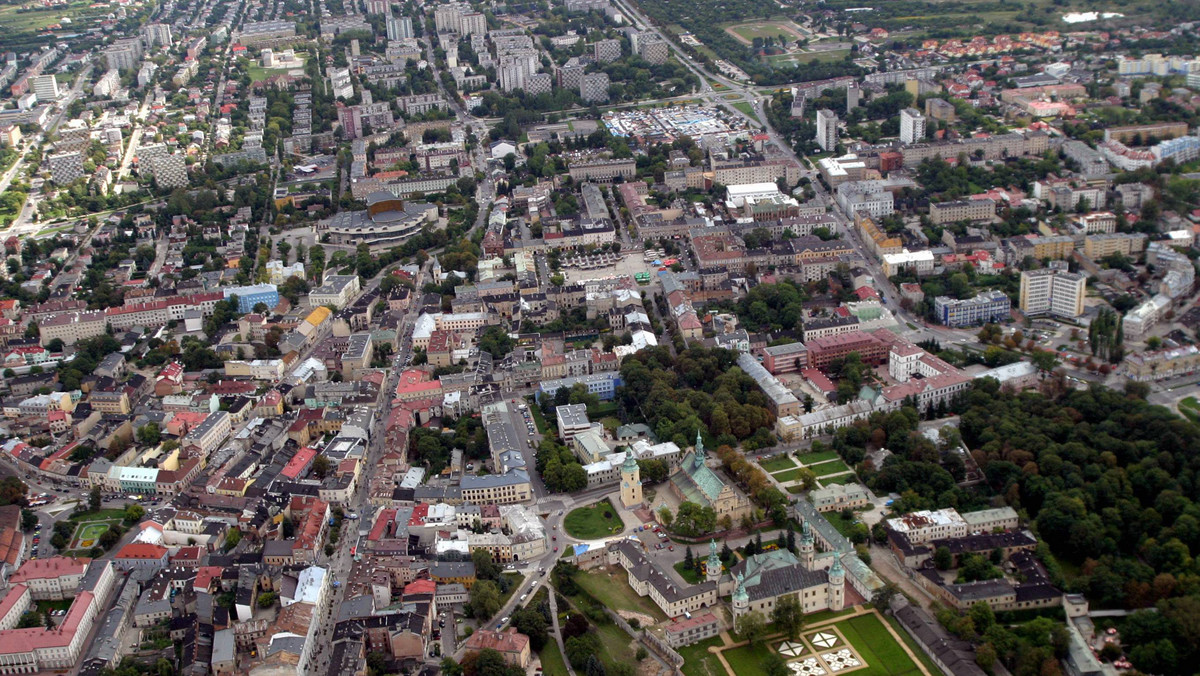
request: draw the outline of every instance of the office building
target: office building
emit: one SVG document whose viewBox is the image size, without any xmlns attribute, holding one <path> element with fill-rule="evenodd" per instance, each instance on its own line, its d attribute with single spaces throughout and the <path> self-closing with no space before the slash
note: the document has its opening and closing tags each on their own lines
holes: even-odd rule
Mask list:
<svg viewBox="0 0 1200 676">
<path fill-rule="evenodd" d="M 837 145 L 838 133 L 837 129 L 838 119 L 835 113 L 828 109 L 820 109 L 817 114 L 817 122 L 816 141 L 821 148 L 828 152 L 834 151 Z"/>
<path fill-rule="evenodd" d="M 279 294 L 275 284 L 258 284 L 256 285 L 227 288 L 223 290 L 224 299 L 228 300 L 235 295 L 238 300 L 238 311 L 242 313 L 252 312 L 254 307 L 259 303 L 265 304 L 269 310 L 279 304 Z"/>
<path fill-rule="evenodd" d="M 1083 314 L 1086 291 L 1086 279 L 1082 275 L 1054 269 L 1039 269 L 1022 272 L 1020 284 L 1020 310 L 1030 316 L 1046 314 L 1069 319 L 1077 317 Z"/>
<path fill-rule="evenodd" d="M 934 299 L 935 314 L 939 322 L 948 327 L 964 327 L 1005 320 L 1011 317 L 1011 302 L 1007 295 L 997 290 L 991 290 L 967 299 L 958 299 L 945 296 L 940 296 Z"/>
<path fill-rule="evenodd" d="M 180 153 L 149 158 L 150 169 L 156 185 L 161 190 L 168 190 L 177 188 L 186 187 L 189 183 L 188 173 L 185 161 L 185 156 Z"/>
<path fill-rule="evenodd" d="M 50 74 L 35 76 L 29 79 L 32 91 L 37 95 L 39 101 L 46 102 L 53 102 L 59 97 L 60 91 L 56 77 Z"/>
<path fill-rule="evenodd" d="M 143 33 L 147 47 L 152 47 L 159 45 L 166 47 L 170 47 L 173 43 L 172 38 L 171 26 L 168 24 L 155 23 L 144 26 Z"/>
<path fill-rule="evenodd" d="M 900 138 L 903 143 L 909 144 L 918 142 L 925 138 L 926 134 L 926 118 L 922 113 L 914 108 L 906 108 L 901 111 L 900 118 L 901 125 L 900 134 Z"/>
</svg>

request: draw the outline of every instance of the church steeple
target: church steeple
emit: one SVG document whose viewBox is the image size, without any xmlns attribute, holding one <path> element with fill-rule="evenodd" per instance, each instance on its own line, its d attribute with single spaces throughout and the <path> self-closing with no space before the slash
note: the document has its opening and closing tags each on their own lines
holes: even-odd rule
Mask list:
<svg viewBox="0 0 1200 676">
<path fill-rule="evenodd" d="M 694 463 L 696 470 L 703 466 L 705 462 L 704 447 L 700 431 L 698 429 L 697 431 L 695 447 Z"/>
<path fill-rule="evenodd" d="M 722 565 L 719 557 L 715 539 L 710 539 L 710 553 L 706 565 L 706 579 L 709 581 L 716 581 L 720 579 L 722 569 Z"/>
</svg>

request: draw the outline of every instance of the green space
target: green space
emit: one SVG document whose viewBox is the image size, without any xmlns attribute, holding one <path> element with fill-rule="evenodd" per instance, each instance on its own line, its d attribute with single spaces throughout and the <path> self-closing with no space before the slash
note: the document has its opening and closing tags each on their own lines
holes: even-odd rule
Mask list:
<svg viewBox="0 0 1200 676">
<path fill-rule="evenodd" d="M 842 517 L 841 512 L 837 511 L 832 511 L 823 513 L 827 520 L 832 525 L 843 535 L 849 537 L 851 527 L 853 524 L 853 519 L 846 519 Z"/>
<path fill-rule="evenodd" d="M 0 25 L 4 25 L 4 33 L 8 39 L 12 39 L 19 33 L 37 33 L 52 25 L 59 24 L 64 17 L 74 22 L 88 14 L 93 14 L 98 18 L 107 12 L 107 6 L 89 12 L 90 2 L 85 1 L 62 5 L 26 9 L 17 4 L 6 5 L 0 8 Z M 86 28 L 86 23 L 77 27 L 81 29 Z"/>
<path fill-rule="evenodd" d="M 772 477 L 781 482 L 788 482 L 797 479 L 800 474 L 802 468 L 796 468 L 772 474 Z"/>
<path fill-rule="evenodd" d="M 1181 413 L 1194 422 L 1200 422 L 1200 403 L 1195 396 L 1189 396 L 1179 402 L 1178 406 Z"/>
<path fill-rule="evenodd" d="M 734 103 L 733 107 L 750 117 L 753 118 L 755 117 L 753 109 L 750 103 L 743 101 L 739 101 L 741 102 Z"/>
<path fill-rule="evenodd" d="M 804 488 L 798 485 L 788 486 L 787 489 L 788 492 L 794 494 L 799 494 L 804 492 Z"/>
<path fill-rule="evenodd" d="M 547 422 L 540 408 L 537 404 L 533 397 L 528 397 L 527 402 L 528 408 L 531 413 L 539 434 L 545 436 L 549 427 Z"/>
<path fill-rule="evenodd" d="M 44 614 L 52 610 L 68 610 L 73 600 L 69 598 L 68 599 L 52 600 L 41 600 L 36 603 L 36 610 Z"/>
<path fill-rule="evenodd" d="M 838 453 L 833 450 L 826 450 L 806 453 L 795 457 L 802 465 L 809 465 L 820 462 L 837 459 L 839 458 Z"/>
<path fill-rule="evenodd" d="M 775 66 L 786 66 L 816 63 L 826 63 L 839 62 L 852 52 L 847 49 L 840 49 L 817 52 L 812 52 L 784 54 L 776 54 L 765 57 L 767 62 Z"/>
<path fill-rule="evenodd" d="M 546 643 L 538 654 L 541 663 L 543 676 L 567 676 L 568 672 L 565 661 L 557 645 L 557 641 L 550 639 Z"/>
<path fill-rule="evenodd" d="M 90 540 L 99 538 L 103 533 L 107 531 L 109 526 L 108 522 L 95 522 L 80 525 L 76 530 L 75 537 L 78 540 Z"/>
<path fill-rule="evenodd" d="M 511 582 L 506 592 L 501 593 L 500 604 L 502 608 L 508 601 L 523 582 L 525 578 L 523 574 L 515 572 L 507 572 L 502 575 Z"/>
<path fill-rule="evenodd" d="M 914 655 L 916 655 L 929 674 L 936 676 L 943 672 L 932 661 L 909 635 L 894 617 L 884 615 L 885 618 L 892 629 L 903 641 Z"/>
<path fill-rule="evenodd" d="M 564 529 L 570 536 L 583 540 L 594 540 L 617 534 L 624 530 L 624 524 L 607 498 L 593 505 L 578 508 L 569 512 L 564 520 Z"/>
<path fill-rule="evenodd" d="M 823 486 L 827 486 L 837 484 L 845 484 L 856 483 L 858 479 L 855 474 L 842 474 L 837 476 L 820 479 L 819 483 Z"/>
<path fill-rule="evenodd" d="M 700 574 L 693 568 L 687 567 L 685 561 L 680 561 L 673 565 L 675 569 L 685 581 L 691 584 L 697 584 L 702 581 Z"/>
<path fill-rule="evenodd" d="M 792 459 L 785 455 L 781 455 L 769 460 L 760 462 L 760 464 L 764 471 L 771 473 L 796 467 L 795 463 Z"/>
<path fill-rule="evenodd" d="M 668 618 L 657 606 L 646 597 L 638 596 L 628 584 L 627 574 L 622 568 L 599 568 L 577 574 L 574 578 L 577 584 L 591 596 L 613 609 L 641 613 L 655 618 L 656 621 L 664 621 Z"/>
<path fill-rule="evenodd" d="M 766 672 L 763 668 L 764 649 L 760 647 L 753 647 L 748 644 L 738 648 L 723 651 L 723 655 L 735 674 L 739 676 L 765 676 Z"/>
<path fill-rule="evenodd" d="M 855 617 L 836 625 L 866 663 L 867 667 L 855 673 L 861 676 L 918 676 L 921 672 L 920 667 L 912 661 L 903 648 L 889 632 L 877 615 L 870 614 Z"/>
<path fill-rule="evenodd" d="M 681 668 L 684 676 L 726 676 L 726 671 L 715 654 L 708 652 L 708 648 L 722 645 L 721 637 L 713 637 L 700 642 L 676 650 L 684 659 L 684 663 Z"/>
<path fill-rule="evenodd" d="M 850 469 L 842 460 L 832 461 L 833 462 L 820 463 L 809 467 L 814 473 L 818 477 L 849 471 Z"/>
<path fill-rule="evenodd" d="M 797 39 L 795 32 L 800 33 L 797 29 L 788 30 L 783 26 L 792 22 L 785 20 L 781 21 L 773 20 L 729 26 L 727 30 L 735 34 L 748 43 L 753 42 L 754 38 L 782 38 L 786 41 L 791 42 Z"/>
<path fill-rule="evenodd" d="M 632 646 L 633 638 L 613 622 L 598 626 L 596 630 L 610 658 L 610 665 L 618 663 L 632 664 L 636 663 L 635 650 Z"/>
<path fill-rule="evenodd" d="M 839 611 L 825 610 L 810 614 L 805 614 L 805 627 L 811 627 L 811 625 L 854 613 L 856 608 L 847 608 Z"/>
</svg>

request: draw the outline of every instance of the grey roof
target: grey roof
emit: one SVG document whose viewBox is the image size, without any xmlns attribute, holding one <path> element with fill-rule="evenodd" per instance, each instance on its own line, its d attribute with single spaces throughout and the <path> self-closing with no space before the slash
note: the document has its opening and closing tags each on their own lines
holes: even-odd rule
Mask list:
<svg viewBox="0 0 1200 676">
<path fill-rule="evenodd" d="M 708 581 L 693 585 L 679 586 L 675 581 L 659 568 L 657 564 L 649 559 L 639 544 L 628 540 L 624 540 L 615 545 L 632 564 L 627 573 L 636 580 L 647 582 L 655 588 L 668 603 L 672 603 L 712 591 L 717 588 L 717 583 Z"/>
</svg>

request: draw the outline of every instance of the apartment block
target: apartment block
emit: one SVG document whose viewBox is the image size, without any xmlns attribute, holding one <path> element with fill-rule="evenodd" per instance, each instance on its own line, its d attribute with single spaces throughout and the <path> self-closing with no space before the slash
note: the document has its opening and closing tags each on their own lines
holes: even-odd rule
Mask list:
<svg viewBox="0 0 1200 676">
<path fill-rule="evenodd" d="M 1072 319 L 1083 314 L 1086 291 L 1086 280 L 1083 275 L 1054 269 L 1022 271 L 1020 285 L 1020 308 L 1023 313 L 1032 316 L 1047 314 L 1064 318 Z"/>
</svg>

